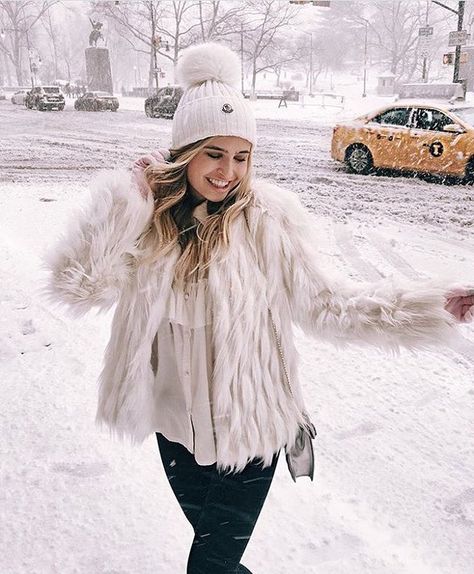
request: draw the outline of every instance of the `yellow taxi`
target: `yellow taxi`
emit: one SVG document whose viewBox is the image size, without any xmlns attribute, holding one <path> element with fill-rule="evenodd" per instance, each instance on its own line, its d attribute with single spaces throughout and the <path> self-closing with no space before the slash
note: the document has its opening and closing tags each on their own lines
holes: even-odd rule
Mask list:
<svg viewBox="0 0 474 574">
<path fill-rule="evenodd" d="M 350 122 L 336 125 L 333 130 L 331 150 L 332 158 L 345 163 L 351 172 L 365 174 L 376 168 L 386 168 L 455 176 L 474 182 L 474 107 L 464 104 L 436 105 L 417 103 L 396 103 L 360 117 Z"/>
</svg>

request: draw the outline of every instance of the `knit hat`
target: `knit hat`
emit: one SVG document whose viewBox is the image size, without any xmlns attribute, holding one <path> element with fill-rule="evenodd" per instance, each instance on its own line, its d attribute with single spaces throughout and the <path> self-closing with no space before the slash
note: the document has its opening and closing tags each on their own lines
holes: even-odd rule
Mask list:
<svg viewBox="0 0 474 574">
<path fill-rule="evenodd" d="M 251 107 L 237 88 L 240 77 L 240 68 L 238 56 L 226 46 L 215 43 L 206 43 L 185 49 L 178 62 L 176 73 L 179 84 L 185 89 L 174 115 L 172 130 L 172 148 L 177 149 L 208 137 L 217 136 L 235 136 L 243 138 L 255 146 L 256 142 L 256 124 Z"/>
</svg>

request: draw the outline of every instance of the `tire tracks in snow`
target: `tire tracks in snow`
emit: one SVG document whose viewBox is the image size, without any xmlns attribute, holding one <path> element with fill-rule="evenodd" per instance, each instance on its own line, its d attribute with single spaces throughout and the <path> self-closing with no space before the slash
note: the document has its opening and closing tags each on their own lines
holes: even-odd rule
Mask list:
<svg viewBox="0 0 474 574">
<path fill-rule="evenodd" d="M 378 233 L 372 230 L 367 232 L 367 237 L 374 248 L 398 271 L 410 279 L 416 281 L 425 280 L 429 279 L 428 275 L 413 268 L 403 257 L 399 255 L 388 241 Z"/>
<path fill-rule="evenodd" d="M 378 281 L 386 276 L 376 268 L 373 264 L 362 258 L 358 249 L 354 244 L 352 232 L 347 226 L 343 224 L 335 223 L 334 228 L 334 234 L 337 246 L 338 246 L 345 261 L 357 271 L 364 280 L 373 281 Z"/>
<path fill-rule="evenodd" d="M 372 281 L 377 281 L 386 276 L 370 262 L 363 258 L 354 241 L 352 232 L 347 225 L 335 223 L 334 228 L 334 235 L 336 242 L 344 260 L 357 271 L 363 280 Z M 373 231 L 368 233 L 365 237 L 368 241 L 395 270 L 402 275 L 411 280 L 420 281 L 428 279 L 428 276 L 422 272 L 416 270 L 400 255 L 395 251 L 388 241 L 383 238 L 377 233 Z M 460 355 L 474 366 L 474 343 L 460 333 L 456 340 L 447 345 L 450 349 Z M 453 356 L 440 349 L 440 353 L 451 360 Z"/>
</svg>

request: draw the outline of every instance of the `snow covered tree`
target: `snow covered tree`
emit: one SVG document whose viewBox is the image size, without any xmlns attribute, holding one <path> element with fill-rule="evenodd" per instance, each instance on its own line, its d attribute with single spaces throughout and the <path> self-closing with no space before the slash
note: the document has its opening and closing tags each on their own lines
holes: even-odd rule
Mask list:
<svg viewBox="0 0 474 574">
<path fill-rule="evenodd" d="M 371 3 L 372 14 L 368 20 L 368 24 L 371 44 L 381 60 L 386 62 L 389 71 L 402 81 L 408 81 L 413 78 L 419 59 L 419 52 L 418 45 L 419 37 L 418 33 L 420 27 L 425 25 L 425 2 L 409 0 L 391 0 L 387 1 L 379 0 Z"/>
<path fill-rule="evenodd" d="M 201 42 L 205 42 L 224 38 L 234 34 L 239 25 L 238 17 L 241 13 L 240 1 L 212 0 L 199 0 L 197 6 L 198 11 L 199 27 L 198 33 L 195 36 L 195 40 Z"/>
<path fill-rule="evenodd" d="M 18 1 L 0 1 L 0 51 L 4 56 L 13 66 L 15 71 L 17 84 L 21 85 L 27 82 L 28 72 L 28 67 L 31 67 L 31 55 L 33 47 L 31 43 L 34 33 L 34 29 L 38 22 L 51 6 L 57 3 L 60 0 L 44 0 L 40 2 L 33 0 L 22 0 Z"/>
<path fill-rule="evenodd" d="M 271 69 L 276 65 L 283 63 L 281 51 L 278 49 L 277 40 L 282 31 L 294 21 L 297 13 L 296 9 L 285 0 L 244 0 L 242 8 L 241 28 L 243 51 L 250 63 L 252 77 L 251 82 L 251 98 L 255 97 L 257 75 L 264 70 Z"/>
<path fill-rule="evenodd" d="M 136 52 L 147 54 L 149 59 L 149 90 L 157 83 L 157 67 L 159 63 L 158 58 L 163 58 L 172 62 L 176 65 L 180 50 L 191 44 L 199 34 L 205 23 L 204 12 L 202 23 L 198 18 L 198 11 L 203 2 L 198 0 L 171 0 L 165 3 L 160 0 L 138 0 L 134 2 L 120 2 L 96 1 L 93 5 L 93 10 L 103 15 L 113 23 L 118 34 L 122 36 Z"/>
</svg>

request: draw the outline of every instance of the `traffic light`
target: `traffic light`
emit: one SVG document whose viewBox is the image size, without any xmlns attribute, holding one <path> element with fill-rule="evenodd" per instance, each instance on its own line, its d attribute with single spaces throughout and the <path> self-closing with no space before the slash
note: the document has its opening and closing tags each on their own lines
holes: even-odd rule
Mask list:
<svg viewBox="0 0 474 574">
<path fill-rule="evenodd" d="M 454 63 L 455 58 L 455 54 L 453 53 L 447 53 L 443 55 L 443 64 L 448 65 L 453 65 Z"/>
</svg>

